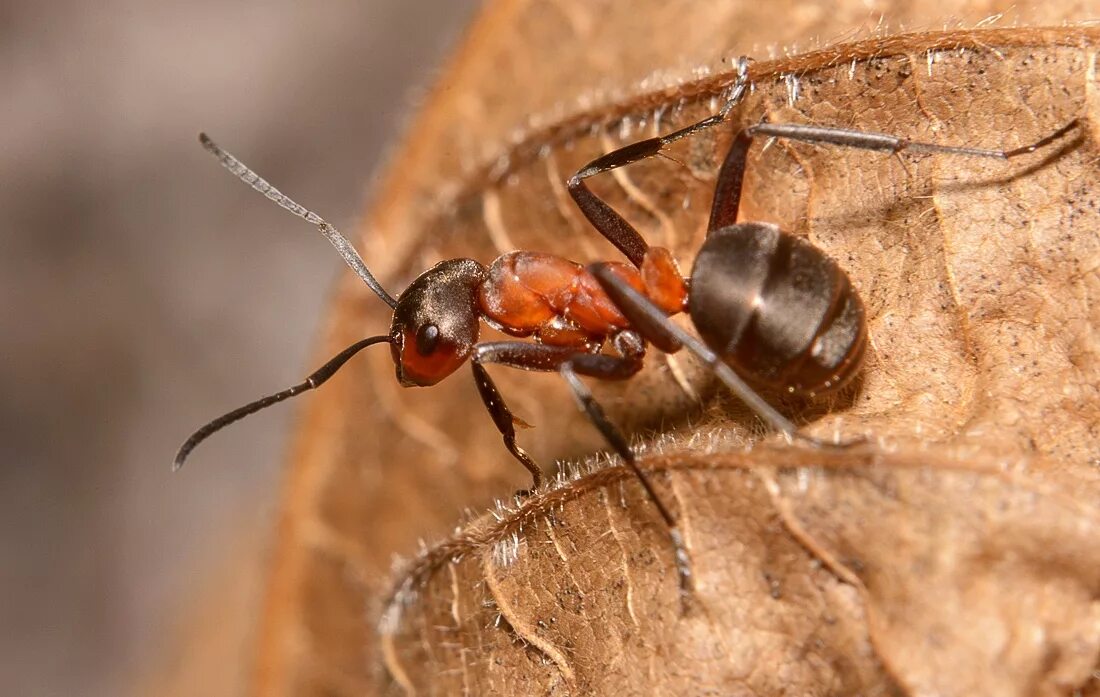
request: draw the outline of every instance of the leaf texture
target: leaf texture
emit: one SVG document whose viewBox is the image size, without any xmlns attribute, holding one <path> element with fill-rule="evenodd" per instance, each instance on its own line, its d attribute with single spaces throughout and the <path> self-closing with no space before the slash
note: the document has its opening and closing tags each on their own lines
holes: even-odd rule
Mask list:
<svg viewBox="0 0 1100 697">
<path fill-rule="evenodd" d="M 860 385 L 828 404 L 783 404 L 817 435 L 867 434 L 874 445 L 847 459 L 782 447 L 690 360 L 652 355 L 645 373 L 625 385 L 594 385 L 613 418 L 635 433 L 672 506 L 684 519 L 699 592 L 699 608 L 680 616 L 666 534 L 636 485 L 614 466 L 570 477 L 516 509 L 478 518 L 386 579 L 391 553 L 409 550 L 418 535 L 439 539 L 461 513 L 526 484 L 461 374 L 429 391 L 399 391 L 387 355 L 370 356 L 329 385 L 308 410 L 297 452 L 260 652 L 258 694 L 355 694 L 413 689 L 423 694 L 649 694 L 655 691 L 736 694 L 1071 694 L 1097 666 L 1097 460 L 1100 443 L 1097 293 L 1099 289 L 1095 27 L 941 32 L 870 38 L 753 64 L 754 93 L 734 113 L 734 124 L 679 144 L 671 161 L 646 161 L 592 183 L 653 242 L 671 247 L 686 271 L 702 235 L 717 167 L 735 125 L 768 119 L 868 129 L 942 143 L 1015 148 L 1082 116 L 1084 128 L 1054 147 L 1010 162 L 874 153 L 783 143 L 754 149 L 742 219 L 774 222 L 809 238 L 845 266 L 868 306 L 872 350 Z M 616 41 L 599 44 L 608 28 L 578 3 L 504 3 L 487 13 L 417 127 L 370 220 L 366 257 L 395 288 L 437 259 L 466 255 L 484 261 L 515 247 L 559 252 L 581 261 L 615 256 L 572 208 L 561 183 L 581 164 L 619 145 L 674 129 L 713 112 L 732 79 L 715 56 L 750 53 L 754 39 L 733 24 L 754 11 L 742 6 L 703 25 L 701 3 L 672 4 L 693 16 L 692 34 L 674 33 L 685 17 L 608 2 Z M 588 456 L 602 445 L 555 377 L 495 371 L 515 412 L 536 426 L 520 439 L 543 462 Z M 341 297 L 328 343 L 336 347 L 387 321 L 375 300 L 351 285 Z M 836 36 L 844 14 L 807 23 L 796 13 L 771 38 L 793 42 L 795 28 Z M 561 28 L 556 53 L 533 38 L 526 48 L 559 63 L 517 58 L 516 37 L 552 35 Z M 562 106 L 567 84 L 597 89 L 593 103 Z M 653 71 L 676 41 L 682 49 L 668 74 Z M 709 75 L 687 80 L 681 64 L 713 66 Z M 623 47 L 582 56 L 579 45 Z"/>
</svg>

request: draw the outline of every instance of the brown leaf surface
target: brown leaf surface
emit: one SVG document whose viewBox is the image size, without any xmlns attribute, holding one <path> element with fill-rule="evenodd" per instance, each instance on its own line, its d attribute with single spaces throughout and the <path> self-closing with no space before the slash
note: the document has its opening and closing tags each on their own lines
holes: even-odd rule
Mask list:
<svg viewBox="0 0 1100 697">
<path fill-rule="evenodd" d="M 1010 163 L 873 154 L 777 143 L 753 161 L 744 217 L 781 223 L 829 251 L 851 273 L 868 305 L 873 349 L 861 386 L 835 405 L 787 405 L 818 433 L 869 433 L 880 443 L 875 453 L 850 464 L 779 448 L 742 455 L 729 452 L 760 435 L 751 419 L 686 359 L 656 360 L 628 386 L 602 386 L 598 394 L 618 420 L 640 433 L 660 428 L 663 454 L 646 465 L 671 471 L 672 500 L 685 516 L 703 610 L 678 617 L 665 534 L 635 487 L 612 468 L 563 486 L 499 521 L 485 518 L 419 561 L 388 617 L 385 662 L 373 633 L 390 554 L 448 529 L 461 511 L 523 484 L 523 472 L 507 458 L 468 381 L 457 377 L 429 391 L 399 391 L 383 351 L 354 365 L 312 402 L 296 455 L 260 656 L 259 694 L 358 694 L 378 686 L 418 686 L 425 692 L 577 693 L 710 684 L 727 693 L 807 693 L 1038 694 L 1082 684 L 1096 663 L 1096 458 L 1098 449 L 1097 268 L 1096 127 L 1058 148 Z M 579 165 L 619 144 L 675 128 L 710 112 L 729 76 L 687 81 L 684 66 L 719 66 L 718 57 L 754 52 L 752 43 L 838 35 L 868 18 L 864 9 L 768 8 L 786 17 L 747 34 L 751 6 L 715 10 L 712 3 L 664 3 L 670 11 L 638 11 L 638 3 L 503 3 L 480 22 L 382 192 L 366 254 L 395 288 L 437 258 L 460 255 L 486 260 L 515 246 L 563 253 L 586 260 L 610 255 L 564 199 L 561 181 Z M 1026 143 L 1075 117 L 1096 114 L 1096 29 L 1015 30 L 883 37 L 754 65 L 757 92 L 738 112 L 739 123 L 768 118 L 865 128 L 925 139 L 990 147 Z M 644 162 L 594 185 L 653 241 L 673 247 L 685 269 L 700 238 L 718 157 L 730 135 L 726 129 L 682 144 L 674 162 Z M 534 428 L 520 437 L 542 462 L 587 455 L 601 445 L 553 377 L 497 372 L 506 398 Z M 387 322 L 375 299 L 347 286 L 325 352 Z M 900 5 L 887 17 L 904 24 L 950 14 L 972 23 L 997 10 L 991 5 L 965 11 L 921 4 L 920 13 Z M 561 99 L 602 86 L 633 86 L 599 93 L 590 109 Z M 549 114 L 513 139 L 507 137 L 533 114 Z M 1051 22 L 1075 15 L 1064 7 L 1040 16 Z"/>
<path fill-rule="evenodd" d="M 675 472 L 665 489 L 684 522 L 698 577 L 700 612 L 680 618 L 666 535 L 631 483 L 619 495 L 605 470 L 531 501 L 517 512 L 488 516 L 411 567 L 385 621 L 387 666 L 399 685 L 418 692 L 637 694 L 742 690 L 745 694 L 899 692 L 910 694 L 1067 694 L 1087 681 L 1100 651 L 1099 512 L 1095 505 L 1098 408 L 1095 327 L 1100 241 L 1095 193 L 1096 147 L 1088 128 L 1083 136 L 1025 161 L 986 163 L 938 157 L 893 158 L 794 145 L 769 148 L 755 161 L 745 219 L 775 220 L 806 235 L 843 261 L 868 301 L 873 352 L 860 389 L 812 426 L 819 433 L 863 431 L 878 440 L 871 456 L 853 461 L 779 448 L 729 456 L 728 449 L 752 438 L 751 422 L 722 406 L 679 426 L 672 371 L 658 365 L 631 385 L 602 390 L 622 422 L 664 424 L 663 459 L 648 462 Z M 742 109 L 743 119 L 843 124 L 942 142 L 1016 146 L 1033 140 L 1090 108 L 1092 50 L 1069 38 L 1062 47 L 1019 33 L 921 36 L 855 45 L 753 68 L 759 89 Z M 689 240 L 667 239 L 677 250 L 695 247 L 723 136 L 687 144 L 678 161 L 640 165 L 603 194 L 643 220 L 650 209 L 649 238 L 691 231 Z M 500 178 L 468 194 L 498 209 L 500 231 L 537 228 L 529 188 Z M 572 137 L 563 172 L 615 144 Z M 510 178 L 543 168 L 557 153 L 511 162 Z M 655 205 L 638 192 L 667 190 L 671 180 L 675 194 Z M 695 393 L 707 393 L 706 380 L 684 362 Z M 538 246 L 565 252 L 577 242 L 545 239 Z M 687 100 L 670 127 L 698 117 Z M 723 442 L 711 447 L 699 434 L 713 429 Z"/>
<path fill-rule="evenodd" d="M 697 446 L 692 452 L 653 456 L 646 461 L 678 508 L 697 575 L 698 605 L 681 617 L 671 551 L 660 519 L 623 468 L 602 469 L 512 510 L 479 521 L 414 564 L 383 625 L 391 674 L 410 692 L 441 694 L 851 694 L 1024 695 L 1067 694 L 1087 680 L 1100 652 L 1100 556 L 1095 553 L 1100 527 L 1100 510 L 1053 480 L 1004 472 L 1000 463 L 946 454 L 839 456 L 772 448 L 731 454 Z"/>
</svg>

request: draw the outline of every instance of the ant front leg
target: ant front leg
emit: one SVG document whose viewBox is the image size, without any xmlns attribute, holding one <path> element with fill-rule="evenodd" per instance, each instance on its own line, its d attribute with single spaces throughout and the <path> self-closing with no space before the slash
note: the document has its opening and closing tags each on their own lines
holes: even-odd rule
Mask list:
<svg viewBox="0 0 1100 697">
<path fill-rule="evenodd" d="M 526 370 L 546 372 L 557 371 L 566 362 L 573 362 L 581 373 L 604 379 L 620 380 L 629 378 L 641 368 L 644 351 L 640 341 L 636 349 L 623 343 L 621 357 L 580 352 L 575 348 L 515 341 L 477 343 L 471 358 L 471 366 L 478 391 L 485 406 L 502 436 L 507 449 L 533 476 L 532 490 L 540 488 L 543 474 L 537 464 L 516 442 L 515 424 L 527 425 L 513 414 L 483 365 L 491 363 Z"/>
<path fill-rule="evenodd" d="M 605 380 L 625 380 L 637 373 L 642 366 L 645 353 L 644 343 L 636 331 L 619 332 L 612 340 L 620 355 L 616 356 L 579 351 L 575 348 L 516 341 L 488 342 L 476 345 L 472 360 L 472 365 L 483 400 L 505 438 L 506 444 L 514 455 L 514 431 L 511 427 L 514 419 L 482 364 L 493 363 L 526 370 L 560 372 L 571 388 L 577 401 L 612 448 L 623 460 L 640 482 L 666 524 L 674 547 L 682 597 L 686 600 L 691 591 L 690 568 L 686 548 L 675 520 L 646 475 L 638 465 L 625 436 L 607 417 L 588 389 L 578 379 L 577 374 Z M 536 467 L 534 471 L 536 488 L 542 478 Z"/>
<path fill-rule="evenodd" d="M 567 182 L 567 189 L 581 211 L 595 229 L 617 248 L 637 267 L 641 267 L 648 245 L 636 229 L 609 205 L 590 190 L 584 180 L 595 175 L 613 170 L 638 161 L 661 155 L 663 150 L 672 143 L 724 122 L 735 105 L 740 102 L 748 86 L 748 59 L 742 56 L 738 65 L 738 79 L 731 91 L 730 96 L 720 111 L 702 120 L 661 137 L 655 137 L 635 142 L 596 158 L 576 172 Z"/>
<path fill-rule="evenodd" d="M 538 489 L 542 482 L 542 473 L 537 464 L 516 442 L 515 424 L 527 425 L 513 415 L 483 364 L 498 364 L 525 370 L 545 372 L 557 371 L 564 363 L 572 361 L 577 365 L 579 372 L 604 379 L 620 380 L 629 378 L 641 368 L 644 350 L 641 346 L 636 350 L 625 348 L 621 357 L 580 352 L 575 348 L 516 341 L 477 343 L 471 358 L 471 366 L 478 391 L 486 408 L 502 436 L 507 449 L 533 476 L 533 489 Z"/>
<path fill-rule="evenodd" d="M 483 403 L 501 434 L 506 448 L 532 475 L 533 480 L 531 492 L 541 487 L 543 475 L 538 465 L 516 442 L 515 424 L 529 426 L 513 414 L 486 370 L 476 358 L 470 362 L 476 386 Z"/>
</svg>

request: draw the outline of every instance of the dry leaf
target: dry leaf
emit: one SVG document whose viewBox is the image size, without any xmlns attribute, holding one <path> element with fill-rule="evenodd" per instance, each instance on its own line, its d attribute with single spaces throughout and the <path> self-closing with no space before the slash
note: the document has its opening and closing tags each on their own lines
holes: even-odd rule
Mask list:
<svg viewBox="0 0 1100 697">
<path fill-rule="evenodd" d="M 1096 147 L 1090 129 L 1026 161 L 986 163 L 936 156 L 895 158 L 788 143 L 762 151 L 754 162 L 744 219 L 776 221 L 807 236 L 844 263 L 868 302 L 873 351 L 860 388 L 812 426 L 817 432 L 863 432 L 878 440 L 867 459 L 836 458 L 784 449 L 722 455 L 752 433 L 744 416 L 717 408 L 685 424 L 671 371 L 658 365 L 631 384 L 602 390 L 621 422 L 663 424 L 667 468 L 678 472 L 666 489 L 685 525 L 697 577 L 700 612 L 680 618 L 666 536 L 631 486 L 625 505 L 616 506 L 606 470 L 480 522 L 406 570 L 384 623 L 389 673 L 406 689 L 435 693 L 568 694 L 723 692 L 846 694 L 894 690 L 907 694 L 1067 694 L 1088 680 L 1100 651 L 1099 512 L 1094 502 L 1098 422 L 1094 295 L 1100 287 L 1100 213 L 1093 190 Z M 741 119 L 835 124 L 899 133 L 910 138 L 988 147 L 1020 146 L 1089 111 L 1091 48 L 1028 45 L 1008 32 L 960 46 L 966 35 L 915 37 L 858 45 L 753 68 L 759 90 L 738 112 Z M 646 162 L 601 191 L 635 219 L 649 219 L 648 238 L 694 232 L 663 241 L 679 251 L 697 246 L 717 158 L 728 132 L 687 143 L 674 162 Z M 513 186 L 502 176 L 496 185 L 472 187 L 483 208 L 493 199 L 502 231 L 537 228 L 529 181 Z M 616 143 L 585 144 L 576 138 L 563 171 Z M 544 167 L 555 153 L 513 163 L 511 177 Z M 1038 478 L 1051 467 L 1078 486 L 1041 486 Z M 688 102 L 662 131 L 698 119 Z M 706 375 L 684 363 L 698 393 L 708 393 Z M 724 445 L 710 448 L 698 434 L 719 427 Z M 565 252 L 577 243 L 544 239 L 539 247 Z M 653 203 L 646 191 L 666 192 L 670 200 Z M 998 473 L 1006 467 L 1027 471 L 1014 479 Z M 964 93 L 967 112 L 953 112 Z M 820 469 L 845 464 L 843 475 Z M 635 125 L 621 139 L 639 138 Z"/>
<path fill-rule="evenodd" d="M 308 414 L 296 459 L 259 665 L 260 694 L 362 693 L 372 686 L 414 684 L 443 693 L 469 683 L 477 691 L 582 693 L 605 683 L 618 692 L 699 679 L 723 690 L 840 694 L 886 688 L 931 694 L 1031 694 L 1082 684 L 1096 663 L 1096 575 L 1088 551 L 1096 535 L 1097 376 L 1096 310 L 1098 252 L 1094 125 L 1064 145 L 1009 164 L 906 155 L 905 163 L 870 153 L 777 143 L 752 161 L 744 217 L 777 222 L 812 239 L 848 269 L 869 307 L 873 351 L 862 383 L 847 401 L 804 414 L 818 433 L 865 432 L 884 439 L 886 450 L 854 464 L 805 461 L 807 454 L 782 449 L 702 458 L 698 434 L 720 433 L 724 449 L 758 436 L 754 420 L 715 391 L 708 377 L 684 359 L 654 360 L 638 380 L 598 391 L 616 418 L 633 429 L 661 428 L 666 454 L 646 466 L 673 470 L 674 501 L 685 512 L 704 612 L 678 617 L 665 534 L 634 487 L 611 468 L 526 504 L 539 515 L 513 540 L 508 523 L 480 520 L 458 538 L 480 540 L 452 564 L 450 551 L 428 554 L 389 613 L 386 675 L 372 624 L 391 551 L 409 550 L 416 535 L 440 536 L 461 510 L 522 485 L 522 471 L 507 458 L 470 385 L 458 376 L 428 392 L 398 390 L 386 355 L 370 356 L 319 395 Z M 746 9 L 698 22 L 706 2 L 675 6 L 696 15 L 690 42 L 671 29 L 682 15 L 638 12 L 634 3 L 608 3 L 600 23 L 579 3 L 501 4 L 480 24 L 381 197 L 387 204 L 371 221 L 388 236 L 369 241 L 368 255 L 395 287 L 440 256 L 489 258 L 512 247 L 564 252 L 583 259 L 611 256 L 561 195 L 563 178 L 595 154 L 709 114 L 730 76 L 638 83 L 677 43 L 683 64 L 715 64 L 716 56 L 750 51 L 731 28 Z M 753 66 L 758 90 L 735 116 L 859 127 L 944 142 L 990 147 L 1026 143 L 1077 116 L 1096 114 L 1095 29 L 945 33 L 872 40 Z M 682 144 L 675 162 L 645 162 L 593 184 L 657 243 L 672 246 L 686 269 L 699 240 L 717 160 L 731 132 L 727 128 Z M 587 454 L 601 445 L 553 377 L 495 371 L 514 410 L 538 427 L 521 436 L 542 461 Z M 603 105 L 548 120 L 510 145 L 503 140 L 527 113 L 548 113 L 585 70 L 644 95 L 608 94 Z M 337 314 L 331 346 L 358 337 L 364 326 L 387 326 L 377 300 L 349 290 Z M 807 26 L 835 36 L 844 20 L 842 12 L 810 22 L 797 12 L 764 41 Z M 551 35 L 535 45 L 497 38 L 504 25 L 521 37 Z M 621 65 L 592 47 L 628 44 Z M 495 152 L 482 168 L 462 168 L 472 153 Z M 1007 466 L 1028 470 L 1012 477 L 987 470 Z M 599 43 L 612 26 L 619 41 Z M 540 86 L 519 96 L 515 84 Z M 551 515 L 556 496 L 569 501 Z"/>
<path fill-rule="evenodd" d="M 482 519 L 411 566 L 385 620 L 387 668 L 405 690 L 425 694 L 812 694 L 1067 695 L 1087 680 L 1100 654 L 1100 554 L 1100 509 L 1074 491 L 1037 476 L 1003 472 L 1001 463 L 929 452 L 918 456 L 879 453 L 853 457 L 776 448 L 732 454 L 696 445 L 692 452 L 653 456 L 646 460 L 685 527 L 698 589 L 694 607 L 682 616 L 671 550 L 663 524 L 625 469 L 604 468 L 512 510 Z"/>
</svg>

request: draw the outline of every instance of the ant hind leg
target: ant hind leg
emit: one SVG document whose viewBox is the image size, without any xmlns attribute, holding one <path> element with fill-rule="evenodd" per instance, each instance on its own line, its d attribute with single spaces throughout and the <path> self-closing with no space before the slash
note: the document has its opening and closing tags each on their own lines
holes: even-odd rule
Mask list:
<svg viewBox="0 0 1100 697">
<path fill-rule="evenodd" d="M 1079 125 L 1079 119 L 1074 119 L 1067 124 L 1030 144 L 1013 149 L 987 149 L 937 144 L 911 140 L 889 134 L 834 127 L 826 127 L 802 124 L 759 122 L 738 132 L 724 160 L 717 179 L 708 230 L 708 234 L 736 223 L 749 148 L 754 138 L 760 135 L 794 141 L 899 154 L 903 151 L 924 152 L 1008 160 L 1038 150 L 1063 137 Z"/>
<path fill-rule="evenodd" d="M 754 137 L 761 135 L 793 141 L 891 153 L 896 155 L 904 151 L 925 152 L 972 157 L 978 157 L 1008 160 L 1038 150 L 1063 137 L 1079 125 L 1079 119 L 1074 119 L 1062 127 L 1030 144 L 1013 149 L 999 150 L 946 145 L 911 140 L 889 134 L 833 127 L 826 127 L 804 124 L 762 122 L 745 128 L 736 135 L 717 178 L 710 220 L 708 226 L 708 234 L 736 223 L 741 196 L 748 152 Z"/>
<path fill-rule="evenodd" d="M 795 141 L 894 153 L 905 151 L 936 153 L 969 157 L 977 157 L 1007 160 L 1036 151 L 1063 137 L 1080 125 L 1080 120 L 1075 118 L 1061 127 L 1029 144 L 1011 149 L 989 149 L 916 141 L 890 134 L 833 127 L 824 127 L 805 124 L 771 123 L 763 122 L 747 128 L 742 132 L 751 137 L 758 134 Z"/>
</svg>

